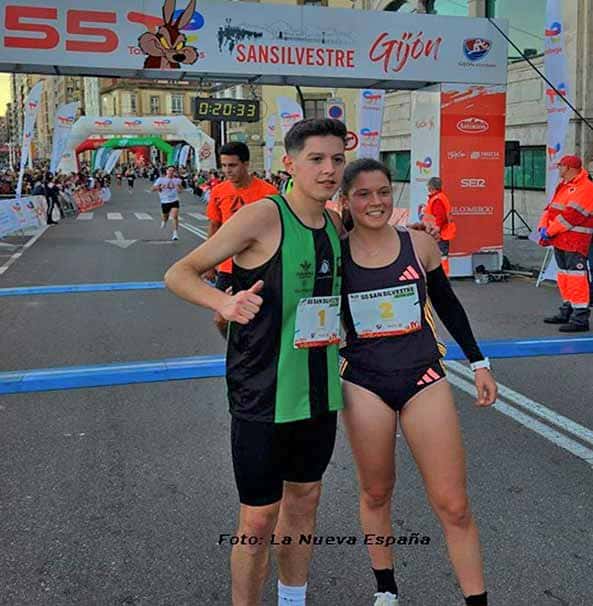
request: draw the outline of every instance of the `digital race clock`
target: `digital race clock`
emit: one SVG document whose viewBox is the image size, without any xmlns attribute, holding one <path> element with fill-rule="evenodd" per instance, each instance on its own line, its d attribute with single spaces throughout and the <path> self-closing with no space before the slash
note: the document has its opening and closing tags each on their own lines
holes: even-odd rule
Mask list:
<svg viewBox="0 0 593 606">
<path fill-rule="evenodd" d="M 256 122 L 260 120 L 260 100 L 254 100 L 228 99 L 202 98 L 195 98 L 194 116 L 194 120 L 218 120 L 223 121 Z"/>
</svg>

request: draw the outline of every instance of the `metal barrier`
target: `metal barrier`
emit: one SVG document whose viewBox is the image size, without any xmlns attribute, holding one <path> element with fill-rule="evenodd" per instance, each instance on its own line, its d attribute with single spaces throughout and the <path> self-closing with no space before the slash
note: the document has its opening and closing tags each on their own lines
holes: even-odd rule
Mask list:
<svg viewBox="0 0 593 606">
<path fill-rule="evenodd" d="M 33 392 L 101 387 L 130 384 L 223 377 L 225 372 L 225 363 L 224 356 L 196 356 L 153 361 L 135 362 L 88 366 L 13 371 L 0 373 L 0 394 L 20 394 Z M 502 340 L 482 341 L 480 345 L 484 354 L 491 358 L 511 358 L 587 354 L 593 353 L 593 337 L 574 337 L 570 338 Z M 464 360 L 464 355 L 455 343 L 447 343 L 448 351 L 445 360 Z"/>
</svg>

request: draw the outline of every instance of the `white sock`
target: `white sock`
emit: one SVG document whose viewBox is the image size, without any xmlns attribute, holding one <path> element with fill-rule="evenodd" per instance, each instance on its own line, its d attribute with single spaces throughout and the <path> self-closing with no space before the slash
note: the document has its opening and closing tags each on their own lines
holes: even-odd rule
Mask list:
<svg viewBox="0 0 593 606">
<path fill-rule="evenodd" d="M 165 229 L 164 228 L 166 224 L 166 222 L 165 221 L 161 221 L 161 229 Z"/>
<path fill-rule="evenodd" d="M 306 596 L 307 584 L 300 586 L 286 586 L 280 581 L 278 581 L 278 606 L 306 606 Z"/>
</svg>

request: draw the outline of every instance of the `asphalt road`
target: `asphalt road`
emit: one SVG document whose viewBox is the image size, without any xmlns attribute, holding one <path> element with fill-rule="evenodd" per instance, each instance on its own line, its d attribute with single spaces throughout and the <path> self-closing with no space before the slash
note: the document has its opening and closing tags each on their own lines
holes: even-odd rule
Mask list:
<svg viewBox="0 0 593 606">
<path fill-rule="evenodd" d="M 9 606 L 82 605 L 229 605 L 228 545 L 218 545 L 219 534 L 234 532 L 237 504 L 229 454 L 229 422 L 223 380 L 215 379 L 52 392 L 0 397 L 0 604 Z M 591 575 L 593 567 L 593 395 L 590 356 L 499 360 L 494 364 L 498 381 L 509 389 L 499 410 L 475 410 L 461 366 L 454 365 L 452 375 L 467 448 L 469 489 L 482 537 L 491 605 L 500 606 L 590 606 L 593 602 Z M 1 371 L 224 353 L 224 343 L 212 326 L 209 312 L 191 307 L 162 290 L 0 298 Z M 0 287 L 161 280 L 167 267 L 203 240 L 193 232 L 182 228 L 180 241 L 172 243 L 159 227 L 157 196 L 146 192 L 149 183 L 138 180 L 134 197 L 116 188 L 112 201 L 87 220 L 69 219 L 49 229 L 0 276 Z M 342 431 L 326 478 L 317 531 L 321 538 L 355 536 L 357 545 L 322 545 L 315 549 L 308 605 L 372 605 L 374 588 L 357 516 L 357 485 L 349 450 Z M 442 534 L 427 504 L 420 479 L 403 439 L 398 444 L 398 480 L 393 512 L 396 537 L 416 532 L 431 539 L 429 545 L 400 546 L 397 551 L 397 576 L 404 606 L 451 606 L 463 603 L 448 561 Z M 470 281 L 455 281 L 455 288 L 470 314 L 476 332 L 482 339 L 556 336 L 555 328 L 541 324 L 541 317 L 558 304 L 555 288 L 535 288 L 531 282 L 517 280 L 479 287 Z M 204 230 L 203 207 L 184 193 L 183 223 Z M 274 604 L 273 574 L 266 591 L 266 604 Z M 136 241 L 125 248 L 105 241 L 118 239 Z"/>
</svg>

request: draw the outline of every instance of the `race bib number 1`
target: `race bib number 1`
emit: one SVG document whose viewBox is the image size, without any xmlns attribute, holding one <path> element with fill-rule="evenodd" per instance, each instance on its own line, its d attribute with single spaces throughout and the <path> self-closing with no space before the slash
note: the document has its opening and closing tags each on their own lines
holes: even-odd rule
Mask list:
<svg viewBox="0 0 593 606">
<path fill-rule="evenodd" d="M 341 300 L 339 296 L 304 298 L 299 301 L 296 313 L 294 341 L 294 347 L 298 349 L 305 348 L 320 347 L 340 343 L 339 329 L 340 323 L 340 308 Z"/>
<path fill-rule="evenodd" d="M 351 312 L 355 330 L 359 338 L 373 338 L 402 335 L 415 332 L 421 329 L 421 313 L 419 296 L 416 284 L 379 290 L 348 294 Z"/>
</svg>

